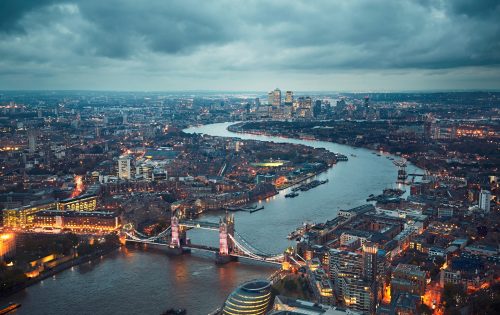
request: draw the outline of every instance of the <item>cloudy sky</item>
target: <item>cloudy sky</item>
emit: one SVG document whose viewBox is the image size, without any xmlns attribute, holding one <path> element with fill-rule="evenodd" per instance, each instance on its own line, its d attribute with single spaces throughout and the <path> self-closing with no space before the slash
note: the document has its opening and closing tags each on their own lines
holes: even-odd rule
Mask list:
<svg viewBox="0 0 500 315">
<path fill-rule="evenodd" d="M 276 87 L 295 90 L 363 91 L 453 89 L 500 89 L 500 1 L 496 0 L 337 0 L 262 0 L 179 0 L 90 0 L 74 1 L 42 0 L 0 0 L 0 89 L 193 90 L 227 90 L 266 91 Z"/>
</svg>

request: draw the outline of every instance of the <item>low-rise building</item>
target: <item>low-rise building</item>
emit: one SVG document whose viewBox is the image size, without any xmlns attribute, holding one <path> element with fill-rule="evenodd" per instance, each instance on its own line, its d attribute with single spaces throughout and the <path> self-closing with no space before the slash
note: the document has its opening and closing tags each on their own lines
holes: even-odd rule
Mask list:
<svg viewBox="0 0 500 315">
<path fill-rule="evenodd" d="M 93 212 L 48 210 L 46 211 L 41 211 L 35 214 L 33 221 L 33 225 L 35 229 L 41 229 L 42 231 L 47 228 L 54 229 L 69 229 L 76 232 L 110 232 L 115 230 L 121 226 L 120 219 L 115 213 L 111 212 L 91 211 Z"/>
</svg>

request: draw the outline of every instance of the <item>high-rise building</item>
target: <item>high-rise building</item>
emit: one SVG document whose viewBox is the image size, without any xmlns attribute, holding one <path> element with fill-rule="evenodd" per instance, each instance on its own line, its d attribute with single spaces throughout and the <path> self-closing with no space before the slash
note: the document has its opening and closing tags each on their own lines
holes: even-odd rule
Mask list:
<svg viewBox="0 0 500 315">
<path fill-rule="evenodd" d="M 336 107 L 335 109 L 337 113 L 339 113 L 345 111 L 347 107 L 347 104 L 344 98 L 342 98 L 336 102 Z"/>
<path fill-rule="evenodd" d="M 253 280 L 243 284 L 230 294 L 224 304 L 222 314 L 226 315 L 241 314 L 249 314 L 262 315 L 267 313 L 272 305 L 271 296 L 271 283 L 266 280 Z"/>
<path fill-rule="evenodd" d="M 118 160 L 118 177 L 121 179 L 131 179 L 131 158 L 127 155 L 123 156 L 121 156 Z"/>
<path fill-rule="evenodd" d="M 272 91 L 268 93 L 268 105 L 272 106 L 271 105 L 273 104 L 274 98 L 274 92 Z"/>
<path fill-rule="evenodd" d="M 479 197 L 479 207 L 483 212 L 488 213 L 490 212 L 491 200 L 491 192 L 487 190 L 481 190 Z"/>
<path fill-rule="evenodd" d="M 31 129 L 28 133 L 28 149 L 30 154 L 31 154 L 35 153 L 36 149 L 36 133 L 32 130 Z"/>
<path fill-rule="evenodd" d="M 312 107 L 312 98 L 308 96 L 305 99 L 303 106 L 304 108 L 311 109 Z"/>
<path fill-rule="evenodd" d="M 361 255 L 353 252 L 346 251 L 335 249 L 331 249 L 329 252 L 329 275 L 334 284 L 335 293 L 338 298 L 342 300 L 344 295 L 345 285 L 344 278 L 361 278 L 363 271 L 363 260 Z"/>
<path fill-rule="evenodd" d="M 322 104 L 321 100 L 316 100 L 313 107 L 313 115 L 316 119 L 321 113 L 322 109 Z"/>
<path fill-rule="evenodd" d="M 272 96 L 272 100 L 271 98 L 268 100 L 272 101 L 270 103 L 273 107 L 277 107 L 281 106 L 281 90 L 277 88 L 275 90 L 269 93 L 269 96 Z"/>
<path fill-rule="evenodd" d="M 123 122 L 124 126 L 126 124 L 128 124 L 128 114 L 125 112 L 122 117 L 123 118 Z"/>
<path fill-rule="evenodd" d="M 355 310 L 368 313 L 374 312 L 379 290 L 377 283 L 378 270 L 377 257 L 378 250 L 376 246 L 368 242 L 363 248 L 363 254 L 335 249 L 329 250 L 329 275 L 334 284 L 334 288 L 335 294 L 339 302 Z"/>
<path fill-rule="evenodd" d="M 362 247 L 363 251 L 363 276 L 365 280 L 371 281 L 375 281 L 377 276 L 377 256 L 378 250 L 377 245 L 367 241 Z"/>
<path fill-rule="evenodd" d="M 285 100 L 284 104 L 288 106 L 292 106 L 293 104 L 294 99 L 293 94 L 293 92 L 291 91 L 286 91 L 285 98 Z"/>
</svg>

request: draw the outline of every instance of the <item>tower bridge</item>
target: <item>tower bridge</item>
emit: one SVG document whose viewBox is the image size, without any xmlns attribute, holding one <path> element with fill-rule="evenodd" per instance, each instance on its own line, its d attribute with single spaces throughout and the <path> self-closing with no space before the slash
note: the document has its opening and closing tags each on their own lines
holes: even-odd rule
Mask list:
<svg viewBox="0 0 500 315">
<path fill-rule="evenodd" d="M 226 214 L 218 223 L 185 219 L 180 219 L 176 216 L 172 216 L 171 221 L 171 225 L 155 236 L 148 236 L 141 233 L 136 230 L 130 225 L 122 231 L 125 235 L 126 242 L 148 244 L 163 246 L 169 251 L 177 253 L 181 253 L 190 249 L 214 252 L 217 263 L 225 263 L 239 258 L 243 258 L 273 264 L 282 265 L 301 264 L 293 257 L 292 251 L 287 251 L 283 254 L 270 254 L 256 248 L 235 231 L 234 215 Z M 202 229 L 218 231 L 219 237 L 219 248 L 211 246 L 198 244 L 193 244 L 187 237 L 187 231 L 190 229 Z"/>
</svg>

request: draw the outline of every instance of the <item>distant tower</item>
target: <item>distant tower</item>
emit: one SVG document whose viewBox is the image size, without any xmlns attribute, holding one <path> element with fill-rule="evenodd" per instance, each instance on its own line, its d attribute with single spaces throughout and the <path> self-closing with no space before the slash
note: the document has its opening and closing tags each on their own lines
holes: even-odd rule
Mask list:
<svg viewBox="0 0 500 315">
<path fill-rule="evenodd" d="M 321 114 L 322 108 L 321 100 L 316 100 L 314 104 L 313 111 L 313 116 L 316 118 Z"/>
<path fill-rule="evenodd" d="M 121 156 L 118 160 L 118 177 L 121 179 L 131 179 L 131 158 L 127 155 L 123 156 Z"/>
<path fill-rule="evenodd" d="M 125 125 L 128 124 L 128 114 L 125 112 L 124 112 L 122 117 L 123 121 L 124 126 Z"/>
<path fill-rule="evenodd" d="M 277 88 L 275 90 L 268 93 L 268 103 L 273 106 L 273 108 L 282 106 L 281 105 L 281 90 Z"/>
<path fill-rule="evenodd" d="M 28 149 L 30 154 L 34 154 L 36 150 L 36 133 L 32 130 L 31 129 L 28 133 Z"/>
<path fill-rule="evenodd" d="M 261 104 L 260 99 L 261 98 L 255 98 L 254 103 L 254 104 L 256 108 L 260 107 Z"/>
<path fill-rule="evenodd" d="M 488 213 L 490 212 L 491 200 L 491 192 L 487 190 L 481 190 L 479 198 L 479 207 L 483 212 Z"/>
<path fill-rule="evenodd" d="M 291 91 L 286 91 L 285 98 L 285 105 L 290 106 L 294 105 L 293 104 L 293 92 Z"/>
</svg>

